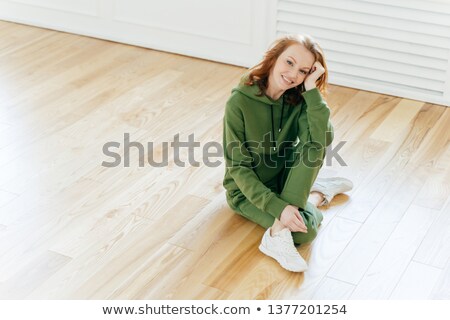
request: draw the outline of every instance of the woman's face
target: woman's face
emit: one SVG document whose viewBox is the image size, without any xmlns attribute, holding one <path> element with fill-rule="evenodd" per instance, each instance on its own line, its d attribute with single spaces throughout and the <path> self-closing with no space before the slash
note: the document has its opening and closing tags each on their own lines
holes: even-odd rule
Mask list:
<svg viewBox="0 0 450 320">
<path fill-rule="evenodd" d="M 269 75 L 269 86 L 275 91 L 284 91 L 297 86 L 303 82 L 307 76 L 315 61 L 315 56 L 302 45 L 298 44 L 294 44 L 285 49 L 285 50 L 278 58 Z"/>
</svg>

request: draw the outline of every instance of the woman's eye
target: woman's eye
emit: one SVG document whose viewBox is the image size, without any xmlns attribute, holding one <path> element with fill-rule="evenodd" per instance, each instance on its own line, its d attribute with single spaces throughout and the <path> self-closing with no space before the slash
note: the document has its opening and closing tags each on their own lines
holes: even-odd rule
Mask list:
<svg viewBox="0 0 450 320">
<path fill-rule="evenodd" d="M 293 63 L 289 60 L 287 60 L 287 62 L 289 65 L 293 65 Z"/>
<path fill-rule="evenodd" d="M 302 74 L 306 74 L 308 73 L 303 70 L 300 70 L 300 72 L 304 73 Z"/>
</svg>

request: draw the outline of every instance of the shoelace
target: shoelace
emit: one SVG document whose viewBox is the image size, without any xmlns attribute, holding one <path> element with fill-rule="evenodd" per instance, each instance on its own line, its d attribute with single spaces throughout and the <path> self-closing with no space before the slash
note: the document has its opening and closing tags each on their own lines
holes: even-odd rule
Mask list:
<svg viewBox="0 0 450 320">
<path fill-rule="evenodd" d="M 299 255 L 299 254 L 294 245 L 291 239 L 283 237 L 282 238 L 282 243 L 283 243 L 282 247 L 284 252 L 287 253 L 292 256 L 296 256 Z"/>
</svg>

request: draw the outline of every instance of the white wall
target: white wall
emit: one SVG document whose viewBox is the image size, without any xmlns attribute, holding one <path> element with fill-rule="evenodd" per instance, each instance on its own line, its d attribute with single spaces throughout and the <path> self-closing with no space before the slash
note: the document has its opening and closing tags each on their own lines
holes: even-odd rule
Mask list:
<svg viewBox="0 0 450 320">
<path fill-rule="evenodd" d="M 268 26 L 265 21 L 269 15 L 268 11 L 275 13 L 274 0 L 188 0 L 30 0 L 0 0 L 0 19 L 101 38 L 166 51 L 243 66 L 250 66 L 260 59 L 267 45 Z"/>
</svg>

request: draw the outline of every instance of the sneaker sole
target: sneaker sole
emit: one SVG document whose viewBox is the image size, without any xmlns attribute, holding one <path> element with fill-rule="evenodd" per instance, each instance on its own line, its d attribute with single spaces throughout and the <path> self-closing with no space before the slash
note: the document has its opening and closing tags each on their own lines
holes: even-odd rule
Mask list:
<svg viewBox="0 0 450 320">
<path fill-rule="evenodd" d="M 346 178 L 338 177 L 333 177 L 331 178 L 320 178 L 319 180 L 323 181 L 332 182 L 339 182 L 343 183 L 348 187 L 351 189 L 345 191 L 343 192 L 350 191 L 352 188 L 353 190 L 353 182 L 350 180 Z"/>
<path fill-rule="evenodd" d="M 351 188 L 353 188 L 353 181 L 352 183 L 349 179 L 340 177 L 334 177 L 330 178 L 321 178 L 318 180 L 326 181 L 339 182 L 343 182 L 347 185 L 350 185 Z"/>
<path fill-rule="evenodd" d="M 292 272 L 303 272 L 307 270 L 307 266 L 305 269 L 295 270 L 285 265 L 284 265 L 279 261 L 275 258 L 271 251 L 267 249 L 261 244 L 260 243 L 259 249 L 261 252 L 268 256 L 272 258 L 276 261 L 285 269 Z"/>
</svg>

